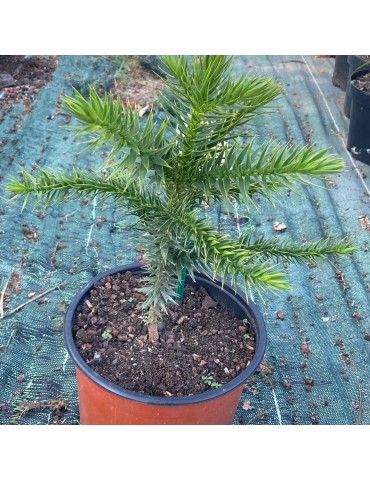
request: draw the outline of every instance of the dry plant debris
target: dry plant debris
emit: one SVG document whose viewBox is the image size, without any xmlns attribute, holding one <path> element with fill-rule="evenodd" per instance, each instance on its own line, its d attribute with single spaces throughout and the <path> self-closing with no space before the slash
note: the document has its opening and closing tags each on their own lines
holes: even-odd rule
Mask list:
<svg viewBox="0 0 370 480">
<path fill-rule="evenodd" d="M 114 78 L 114 94 L 122 99 L 123 103 L 129 102 L 131 106 L 140 106 L 142 115 L 149 111 L 157 107 L 156 99 L 163 90 L 163 80 L 153 72 L 141 65 L 137 56 L 127 56 L 122 60 L 124 64 L 123 68 L 118 71 Z"/>
<path fill-rule="evenodd" d="M 362 230 L 366 230 L 366 231 L 370 232 L 370 219 L 368 216 L 364 215 L 360 216 L 359 217 L 360 223 Z"/>
<path fill-rule="evenodd" d="M 284 232 L 287 228 L 287 225 L 283 222 L 275 222 L 273 225 L 273 229 L 276 231 L 280 232 Z"/>
<path fill-rule="evenodd" d="M 4 318 L 4 309 L 9 302 L 12 295 L 16 295 L 21 292 L 22 288 L 21 289 L 22 278 L 20 272 L 17 270 L 13 270 L 6 281 L 0 295 L 0 318 Z"/>
<path fill-rule="evenodd" d="M 36 399 L 33 401 L 27 401 L 17 402 L 17 403 L 14 409 L 13 416 L 14 420 L 17 420 L 26 415 L 28 412 L 33 411 L 49 410 L 53 415 L 54 423 L 60 423 L 63 417 L 68 405 L 68 401 L 59 397 L 49 400 L 42 400 Z"/>
</svg>

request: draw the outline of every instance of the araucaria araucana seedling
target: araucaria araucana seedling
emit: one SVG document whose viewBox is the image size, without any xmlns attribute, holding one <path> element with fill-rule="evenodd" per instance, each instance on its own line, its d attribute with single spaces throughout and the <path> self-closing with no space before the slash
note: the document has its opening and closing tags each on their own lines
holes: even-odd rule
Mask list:
<svg viewBox="0 0 370 480">
<path fill-rule="evenodd" d="M 281 86 L 271 78 L 256 76 L 232 77 L 232 59 L 225 56 L 208 56 L 189 58 L 185 56 L 166 56 L 162 58 L 166 93 L 160 101 L 167 118 L 158 126 L 151 113 L 144 123 L 136 109 L 107 94 L 101 99 L 92 87 L 87 100 L 76 90 L 73 97 L 63 97 L 63 109 L 79 123 L 73 127 L 79 136 L 86 136 L 88 147 L 95 150 L 102 147 L 111 149 L 109 161 L 92 173 L 76 168 L 71 172 L 39 168 L 37 176 L 23 170 L 21 179 L 13 178 L 7 188 L 16 197 L 24 196 L 24 206 L 33 194 L 35 202 L 46 206 L 52 202 L 100 197 L 139 219 L 134 229 L 141 231 L 145 250 L 146 286 L 142 289 L 147 295 L 142 307 L 148 308 L 147 320 L 150 340 L 158 340 L 158 324 L 169 303 L 181 300 L 185 271 L 192 275 L 195 270 L 230 281 L 235 286 L 240 278 L 248 292 L 248 285 L 259 292 L 286 290 L 290 285 L 278 264 L 279 259 L 293 263 L 313 262 L 331 255 L 351 253 L 354 249 L 347 240 L 326 238 L 318 241 L 301 243 L 262 238 L 249 234 L 235 238 L 217 232 L 200 214 L 203 208 L 221 201 L 232 207 L 234 202 L 250 207 L 256 194 L 271 201 L 298 183 L 307 184 L 313 179 L 339 173 L 344 169 L 344 162 L 323 149 L 310 146 L 292 148 L 270 140 L 257 147 L 254 135 L 247 131 L 239 138 L 240 127 L 245 127 L 257 116 L 266 112 L 266 108 L 281 93 Z"/>
</svg>

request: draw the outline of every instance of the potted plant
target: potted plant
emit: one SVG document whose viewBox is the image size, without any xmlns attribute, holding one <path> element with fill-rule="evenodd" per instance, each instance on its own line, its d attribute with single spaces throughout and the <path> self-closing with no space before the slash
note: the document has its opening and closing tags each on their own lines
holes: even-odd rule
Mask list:
<svg viewBox="0 0 370 480">
<path fill-rule="evenodd" d="M 348 55 L 348 76 L 346 86 L 346 92 L 344 102 L 344 113 L 347 118 L 350 118 L 351 110 L 352 98 L 350 85 L 354 72 L 359 72 L 362 70 L 362 66 L 368 61 L 370 57 L 367 55 Z"/>
<path fill-rule="evenodd" d="M 247 296 L 250 287 L 260 293 L 266 290 L 276 292 L 290 288 L 284 269 L 279 269 L 279 262 L 304 263 L 326 258 L 330 254 L 348 254 L 355 250 L 347 240 L 325 239 L 301 244 L 244 234 L 237 238 L 221 233 L 207 223 L 204 213 L 214 202 L 223 202 L 230 207 L 236 202 L 252 206 L 255 195 L 266 197 L 270 202 L 299 182 L 307 185 L 311 180 L 340 172 L 344 167 L 343 160 L 313 146 L 292 148 L 269 141 L 258 147 L 255 136 L 249 132 L 244 143 L 237 132 L 262 113 L 281 92 L 281 86 L 272 79 L 255 76 L 235 79 L 232 75 L 232 59 L 225 56 L 184 57 L 166 56 L 162 58 L 166 89 L 161 103 L 167 118 L 159 126 L 155 124 L 152 113 L 142 125 L 138 111 L 107 94 L 101 99 L 92 87 L 87 100 L 76 90 L 74 97 L 64 97 L 64 109 L 78 121 L 77 136 L 88 136 L 88 148 L 110 147 L 111 151 L 108 161 L 94 172 L 74 169 L 72 173 L 42 169 L 36 175 L 23 171 L 21 179 L 12 178 L 7 188 L 14 198 L 23 197 L 25 205 L 31 196 L 46 207 L 50 202 L 98 196 L 137 218 L 134 232 L 140 232 L 144 256 L 143 263 L 119 267 L 99 274 L 75 296 L 66 315 L 65 339 L 69 353 L 76 366 L 81 424 L 231 424 L 246 379 L 256 370 L 264 355 L 266 332 L 261 314 Z M 243 293 L 238 286 L 238 278 L 244 285 Z"/>
<path fill-rule="evenodd" d="M 347 55 L 336 55 L 335 58 L 334 68 L 332 77 L 332 81 L 333 85 L 339 87 L 341 90 L 346 91 L 349 70 L 348 57 Z"/>
<path fill-rule="evenodd" d="M 352 100 L 351 105 L 351 110 L 347 143 L 347 148 L 351 153 L 353 157 L 365 163 L 370 164 L 370 62 L 361 65 L 359 69 L 353 73 L 350 84 L 350 92 Z"/>
</svg>

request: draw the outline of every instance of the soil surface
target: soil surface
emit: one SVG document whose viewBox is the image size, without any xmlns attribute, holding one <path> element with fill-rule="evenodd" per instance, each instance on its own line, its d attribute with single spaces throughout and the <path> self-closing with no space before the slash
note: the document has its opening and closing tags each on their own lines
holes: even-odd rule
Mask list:
<svg viewBox="0 0 370 480">
<path fill-rule="evenodd" d="M 23 101 L 26 110 L 31 108 L 32 103 L 40 89 L 52 79 L 52 75 L 58 63 L 58 56 L 32 56 L 10 55 L 0 55 L 0 109 L 4 112 L 11 110 L 14 104 Z"/>
<path fill-rule="evenodd" d="M 370 72 L 360 76 L 355 80 L 354 81 L 354 85 L 360 90 L 366 92 L 370 92 Z"/>
<path fill-rule="evenodd" d="M 77 311 L 75 317 L 74 333 L 76 345 L 81 355 L 95 372 L 114 383 L 132 391 L 157 396 L 182 396 L 196 394 L 220 386 L 235 377 L 244 370 L 254 356 L 255 342 L 247 321 L 238 320 L 233 313 L 227 310 L 210 297 L 204 288 L 186 287 L 182 305 L 171 305 L 168 315 L 163 318 L 159 341 L 154 343 L 148 340 L 144 311 L 140 303 L 145 299 L 145 295 L 137 290 L 144 285 L 143 279 L 129 272 L 125 272 L 106 277 L 96 284 Z"/>
<path fill-rule="evenodd" d="M 141 116 L 158 107 L 158 101 L 159 95 L 163 92 L 164 88 L 163 81 L 159 75 L 160 71 L 154 56 L 124 56 L 119 58 L 119 61 L 122 62 L 122 67 L 117 69 L 114 79 L 113 91 L 115 95 L 121 98 L 125 105 L 127 101 L 133 107 L 139 108 Z"/>
</svg>

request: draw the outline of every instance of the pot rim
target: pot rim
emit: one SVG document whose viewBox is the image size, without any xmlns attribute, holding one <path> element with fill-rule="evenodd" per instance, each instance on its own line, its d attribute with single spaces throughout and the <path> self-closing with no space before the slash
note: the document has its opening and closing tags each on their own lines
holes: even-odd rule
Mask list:
<svg viewBox="0 0 370 480">
<path fill-rule="evenodd" d="M 78 306 L 87 294 L 98 281 L 107 276 L 124 271 L 142 269 L 144 263 L 133 263 L 125 265 L 120 265 L 100 273 L 89 281 L 73 298 L 65 315 L 64 328 L 64 338 L 67 350 L 76 367 L 91 380 L 102 388 L 121 397 L 131 400 L 154 405 L 183 405 L 199 403 L 224 395 L 237 388 L 255 372 L 262 360 L 266 349 L 267 335 L 265 323 L 262 316 L 254 302 L 245 299 L 243 292 L 238 288 L 236 294 L 233 288 L 226 282 L 222 288 L 220 282 L 212 280 L 208 277 L 200 273 L 195 273 L 195 279 L 199 278 L 202 282 L 215 284 L 227 294 L 238 307 L 243 309 L 254 330 L 256 343 L 256 348 L 254 356 L 250 363 L 241 373 L 221 387 L 197 394 L 178 397 L 163 397 L 144 394 L 129 390 L 117 385 L 98 374 L 87 364 L 80 354 L 74 342 L 72 329 L 74 314 Z"/>
<path fill-rule="evenodd" d="M 355 70 L 360 67 L 360 66 L 366 62 L 357 55 L 348 55 L 347 60 L 348 63 L 353 70 Z"/>
</svg>

